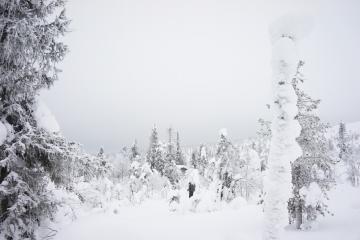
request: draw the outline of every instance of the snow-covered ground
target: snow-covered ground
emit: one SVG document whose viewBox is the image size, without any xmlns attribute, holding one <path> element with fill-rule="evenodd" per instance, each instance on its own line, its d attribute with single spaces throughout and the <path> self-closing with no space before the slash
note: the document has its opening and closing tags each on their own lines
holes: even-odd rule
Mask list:
<svg viewBox="0 0 360 240">
<path fill-rule="evenodd" d="M 261 207 L 256 205 L 244 205 L 228 206 L 220 211 L 208 213 L 198 213 L 188 212 L 184 213 L 174 212 L 170 212 L 167 203 L 163 201 L 150 200 L 140 205 L 134 206 L 125 206 L 118 208 L 117 214 L 112 211 L 93 213 L 81 218 L 70 224 L 63 226 L 56 235 L 55 240 L 145 240 L 153 239 L 160 240 L 185 240 L 198 239 L 215 240 L 260 240 L 262 232 L 262 223 L 263 215 Z M 336 189 L 331 192 L 329 196 L 331 200 L 329 204 L 334 216 L 328 216 L 320 221 L 316 229 L 308 231 L 297 231 L 288 227 L 286 234 L 286 240 L 360 240 L 360 189 L 355 188 L 345 185 L 339 185 Z"/>
</svg>

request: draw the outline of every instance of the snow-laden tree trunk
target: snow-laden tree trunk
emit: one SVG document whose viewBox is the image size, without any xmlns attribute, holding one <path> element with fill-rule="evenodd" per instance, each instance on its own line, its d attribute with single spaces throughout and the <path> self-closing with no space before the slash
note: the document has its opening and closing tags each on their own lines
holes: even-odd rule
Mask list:
<svg viewBox="0 0 360 240">
<path fill-rule="evenodd" d="M 294 19 L 285 19 L 283 18 L 274 23 L 271 27 L 270 31 L 272 39 L 273 55 L 272 61 L 273 75 L 273 92 L 274 96 L 272 130 L 272 136 L 267 170 L 264 181 L 265 197 L 265 222 L 263 236 L 263 240 L 270 240 L 281 239 L 284 228 L 288 222 L 287 202 L 291 194 L 291 162 L 296 160 L 301 154 L 301 149 L 296 141 L 300 133 L 300 126 L 298 122 L 295 118 L 298 112 L 297 104 L 297 96 L 292 85 L 292 80 L 295 75 L 297 65 L 299 60 L 297 54 L 295 41 L 298 37 L 298 30 L 303 31 L 304 29 L 295 24 Z M 296 28 L 295 32 L 292 28 Z"/>
</svg>

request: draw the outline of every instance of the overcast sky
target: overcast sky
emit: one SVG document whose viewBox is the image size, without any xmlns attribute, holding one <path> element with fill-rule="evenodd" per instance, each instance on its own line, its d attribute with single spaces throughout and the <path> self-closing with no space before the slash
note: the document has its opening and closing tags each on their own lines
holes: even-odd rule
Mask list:
<svg viewBox="0 0 360 240">
<path fill-rule="evenodd" d="M 299 12 L 311 15 L 314 26 L 311 34 L 298 44 L 301 57 L 307 63 L 304 69 L 307 79 L 305 87 L 312 96 L 322 99 L 320 114 L 323 120 L 335 124 L 341 121 L 351 122 L 360 120 L 360 59 L 360 1 L 340 0 L 308 1 L 225 0 L 68 0 L 67 14 L 72 20 L 71 31 L 65 39 L 71 51 L 61 65 L 63 71 L 58 82 L 48 91 L 43 93 L 42 97 L 58 120 L 64 136 L 83 144 L 87 150 L 94 152 L 102 145 L 109 152 L 118 151 L 122 146 L 130 145 L 136 138 L 142 148 L 146 150 L 151 128 L 156 124 L 163 139 L 169 125 L 179 131 L 183 145 L 193 145 L 205 142 L 217 142 L 219 128 L 227 128 L 231 139 L 239 139 L 254 136 L 257 129 L 257 119 L 261 117 L 269 118 L 270 114 L 265 105 L 271 101 L 271 70 L 270 66 L 271 48 L 267 27 L 276 17 L 289 13 Z"/>
</svg>

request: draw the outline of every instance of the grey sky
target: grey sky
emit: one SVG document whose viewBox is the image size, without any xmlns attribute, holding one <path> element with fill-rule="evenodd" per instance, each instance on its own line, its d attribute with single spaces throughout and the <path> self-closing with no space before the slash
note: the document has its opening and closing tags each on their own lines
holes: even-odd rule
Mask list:
<svg viewBox="0 0 360 240">
<path fill-rule="evenodd" d="M 165 137 L 166 128 L 170 126 L 180 131 L 183 144 L 190 145 L 206 142 L 216 142 L 219 128 L 227 128 L 231 139 L 240 139 L 255 135 L 258 117 L 270 117 L 265 105 L 270 102 L 270 86 L 271 74 L 270 63 L 271 51 L 267 25 L 275 18 L 285 13 L 304 12 L 313 16 L 314 27 L 312 33 L 299 44 L 300 54 L 307 64 L 304 70 L 308 80 L 304 86 L 312 96 L 322 99 L 320 114 L 324 120 L 334 124 L 340 121 L 350 122 L 360 120 L 360 112 L 357 108 L 360 101 L 360 74 L 358 70 L 360 66 L 360 1 L 353 0 L 321 1 L 294 1 L 184 0 L 68 0 L 68 15 L 73 21 L 71 25 L 72 31 L 65 39 L 71 50 L 61 67 L 63 71 L 58 81 L 51 90 L 43 93 L 42 97 L 58 120 L 63 133 L 67 138 L 80 142 L 90 151 L 96 151 L 102 144 L 109 151 L 116 151 L 125 145 L 130 145 L 136 137 L 142 148 L 147 147 L 148 137 L 153 123 L 158 126 L 161 136 Z"/>
</svg>

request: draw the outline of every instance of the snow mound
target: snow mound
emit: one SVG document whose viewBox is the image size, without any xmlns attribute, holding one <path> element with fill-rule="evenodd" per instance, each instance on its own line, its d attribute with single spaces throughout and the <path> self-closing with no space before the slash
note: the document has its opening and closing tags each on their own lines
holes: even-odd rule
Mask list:
<svg viewBox="0 0 360 240">
<path fill-rule="evenodd" d="M 297 15 L 284 15 L 276 20 L 270 25 L 269 29 L 271 41 L 274 42 L 280 39 L 281 38 L 286 37 L 290 38 L 295 41 L 299 40 L 305 37 L 310 32 L 313 27 L 313 25 L 312 18 L 309 16 Z"/>
<path fill-rule="evenodd" d="M 38 99 L 37 103 L 34 108 L 34 116 L 36 120 L 39 127 L 44 129 L 49 132 L 52 133 L 60 132 L 60 128 L 58 123 L 56 119 L 47 106 L 43 101 L 39 100 Z"/>
<path fill-rule="evenodd" d="M 1 145 L 5 142 L 7 135 L 7 129 L 5 125 L 1 122 L 0 123 L 0 145 Z"/>
</svg>

